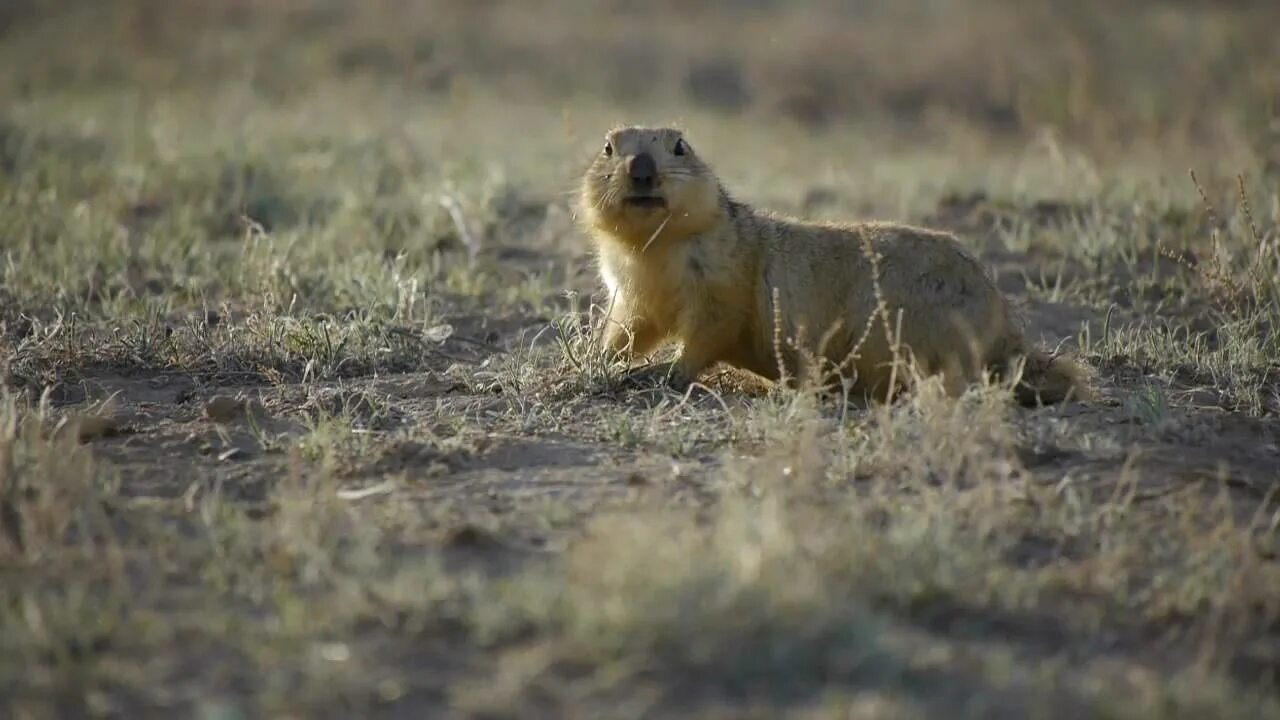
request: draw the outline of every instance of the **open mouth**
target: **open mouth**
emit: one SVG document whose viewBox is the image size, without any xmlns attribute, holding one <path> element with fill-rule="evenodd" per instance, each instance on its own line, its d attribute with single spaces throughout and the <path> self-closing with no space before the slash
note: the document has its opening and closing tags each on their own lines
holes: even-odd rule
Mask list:
<svg viewBox="0 0 1280 720">
<path fill-rule="evenodd" d="M 664 198 L 660 196 L 654 196 L 645 195 L 641 196 L 631 196 L 624 199 L 624 203 L 630 207 L 649 209 L 658 209 L 666 207 L 666 202 Z"/>
</svg>

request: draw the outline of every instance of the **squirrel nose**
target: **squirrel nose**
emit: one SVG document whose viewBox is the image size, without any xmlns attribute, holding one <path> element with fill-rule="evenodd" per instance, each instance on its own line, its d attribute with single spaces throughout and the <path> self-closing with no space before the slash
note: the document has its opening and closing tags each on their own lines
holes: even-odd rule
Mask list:
<svg viewBox="0 0 1280 720">
<path fill-rule="evenodd" d="M 652 156 L 646 152 L 641 152 L 629 160 L 628 167 L 628 175 L 634 187 L 641 188 L 652 188 L 656 174 L 656 164 Z"/>
</svg>

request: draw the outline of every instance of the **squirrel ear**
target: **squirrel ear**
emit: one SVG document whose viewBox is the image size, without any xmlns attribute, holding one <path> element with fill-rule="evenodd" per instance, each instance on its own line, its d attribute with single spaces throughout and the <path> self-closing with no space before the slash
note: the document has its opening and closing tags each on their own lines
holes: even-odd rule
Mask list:
<svg viewBox="0 0 1280 720">
<path fill-rule="evenodd" d="M 683 138 L 678 138 L 673 150 L 673 154 L 677 156 L 682 156 L 686 154 L 689 148 Z"/>
</svg>

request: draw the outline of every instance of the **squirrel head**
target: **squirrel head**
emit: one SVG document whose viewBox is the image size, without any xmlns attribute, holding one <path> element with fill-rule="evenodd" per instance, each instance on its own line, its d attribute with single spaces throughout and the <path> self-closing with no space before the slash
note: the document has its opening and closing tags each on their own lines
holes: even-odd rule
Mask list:
<svg viewBox="0 0 1280 720">
<path fill-rule="evenodd" d="M 714 172 L 697 156 L 681 130 L 670 128 L 619 127 L 609 132 L 584 176 L 581 189 L 581 209 L 588 228 L 633 244 L 647 245 L 659 237 L 680 237 L 702 231 L 714 225 L 720 212 L 720 191 Z"/>
</svg>

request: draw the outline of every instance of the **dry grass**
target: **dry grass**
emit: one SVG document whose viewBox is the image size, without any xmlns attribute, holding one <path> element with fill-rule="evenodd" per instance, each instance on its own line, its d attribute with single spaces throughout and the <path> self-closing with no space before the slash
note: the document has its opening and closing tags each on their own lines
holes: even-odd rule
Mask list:
<svg viewBox="0 0 1280 720">
<path fill-rule="evenodd" d="M 765 717 L 1280 717 L 1280 419 L 1280 189 L 1272 3 L 1002 3 L 707 3 L 699 7 L 561 1 L 533 9 L 510 3 L 151 2 L 51 3 L 27 0 L 1 10 L 0 134 L 0 715 L 19 718 L 102 716 Z M 978 386 L 952 400 L 930 381 L 887 406 L 857 407 L 809 389 L 773 390 L 719 371 L 685 394 L 622 375 L 597 341 L 603 298 L 567 201 L 600 131 L 614 122 L 682 121 L 736 195 L 763 206 L 820 218 L 879 216 L 954 228 L 983 256 L 1046 344 L 1072 346 L 1098 374 L 1098 400 L 1033 410 L 1014 405 L 1008 385 Z"/>
</svg>

